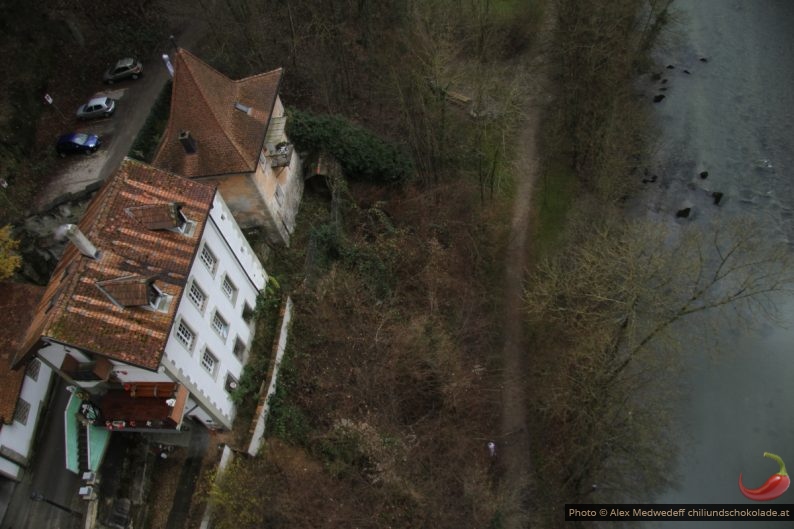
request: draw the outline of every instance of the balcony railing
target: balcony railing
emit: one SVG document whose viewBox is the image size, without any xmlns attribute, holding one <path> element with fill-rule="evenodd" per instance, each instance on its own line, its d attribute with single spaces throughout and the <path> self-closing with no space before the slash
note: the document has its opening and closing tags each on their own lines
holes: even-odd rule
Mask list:
<svg viewBox="0 0 794 529">
<path fill-rule="evenodd" d="M 289 143 L 283 142 L 273 147 L 268 148 L 268 156 L 271 161 L 271 167 L 275 168 L 287 166 L 289 165 L 292 157 L 293 145 Z"/>
</svg>

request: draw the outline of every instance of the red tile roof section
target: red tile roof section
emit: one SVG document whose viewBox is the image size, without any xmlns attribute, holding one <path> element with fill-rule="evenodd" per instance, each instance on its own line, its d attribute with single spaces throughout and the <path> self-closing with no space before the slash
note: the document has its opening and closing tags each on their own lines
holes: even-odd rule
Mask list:
<svg viewBox="0 0 794 529">
<path fill-rule="evenodd" d="M 17 357 L 17 364 L 36 351 L 43 337 L 117 360 L 154 370 L 158 368 L 184 286 L 201 239 L 215 193 L 215 187 L 195 182 L 127 158 L 90 203 L 78 227 L 101 252 L 98 260 L 82 256 L 72 243 L 68 245 L 54 272 Z M 97 282 L 125 277 L 131 275 L 154 277 L 154 285 L 164 293 L 174 297 L 167 312 L 159 312 L 140 307 L 118 307 L 96 286 Z M 186 217 L 197 224 L 191 236 L 165 230 L 151 231 L 125 212 L 126 208 L 179 201 Z"/>
<path fill-rule="evenodd" d="M 11 424 L 25 374 L 25 369 L 11 370 L 11 364 L 14 353 L 19 347 L 24 339 L 25 331 L 45 290 L 44 287 L 34 285 L 8 282 L 0 282 L 0 414 L 0 420 L 6 424 Z"/>
<path fill-rule="evenodd" d="M 96 283 L 100 290 L 121 306 L 130 307 L 147 305 L 149 302 L 149 282 L 151 278 L 136 275 L 102 281 Z"/>
<path fill-rule="evenodd" d="M 139 207 L 127 208 L 126 212 L 138 221 L 145 227 L 152 230 L 177 228 L 181 224 L 181 220 L 179 216 L 179 204 L 175 203 L 162 203 Z"/>
<path fill-rule="evenodd" d="M 239 80 L 232 80 L 208 65 L 186 50 L 180 48 L 174 55 L 173 61 L 175 70 L 172 93 L 169 121 L 153 163 L 157 167 L 192 178 L 197 177 L 250 172 L 255 170 L 283 73 L 282 68 Z M 180 131 L 189 131 L 191 136 L 196 139 L 197 153 L 187 154 L 179 140 Z M 252 108 L 250 115 L 235 108 L 237 102 Z"/>
</svg>

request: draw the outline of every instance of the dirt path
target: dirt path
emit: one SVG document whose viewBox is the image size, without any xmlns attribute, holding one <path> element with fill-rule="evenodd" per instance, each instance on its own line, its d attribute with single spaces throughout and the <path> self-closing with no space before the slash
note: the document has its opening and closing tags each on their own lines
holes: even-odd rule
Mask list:
<svg viewBox="0 0 794 529">
<path fill-rule="evenodd" d="M 531 73 L 530 97 L 526 109 L 526 118 L 518 143 L 514 171 L 517 181 L 509 239 L 506 255 L 505 301 L 503 361 L 501 437 L 498 443 L 503 474 L 501 492 L 503 502 L 504 528 L 509 529 L 529 527 L 528 499 L 532 489 L 530 452 L 530 437 L 527 426 L 526 377 L 528 358 L 524 329 L 523 295 L 525 272 L 527 265 L 527 241 L 530 228 L 530 212 L 534 185 L 540 166 L 537 144 L 542 109 L 546 94 L 545 87 L 544 54 L 540 53 L 533 61 L 529 69 Z"/>
</svg>

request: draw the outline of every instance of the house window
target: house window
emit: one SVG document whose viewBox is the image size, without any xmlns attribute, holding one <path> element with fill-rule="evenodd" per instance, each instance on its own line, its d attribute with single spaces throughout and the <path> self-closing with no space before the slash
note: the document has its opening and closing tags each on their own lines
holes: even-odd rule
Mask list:
<svg viewBox="0 0 794 529">
<path fill-rule="evenodd" d="M 179 224 L 176 229 L 181 233 L 187 236 L 192 236 L 195 230 L 196 223 L 185 216 L 180 207 L 177 211 Z"/>
<path fill-rule="evenodd" d="M 211 274 L 215 274 L 217 263 L 217 259 L 211 250 L 205 245 L 202 249 L 200 256 L 200 258 Z"/>
<path fill-rule="evenodd" d="M 194 281 L 192 281 L 189 289 L 188 290 L 188 297 L 200 312 L 203 312 L 204 308 L 205 308 L 207 296 L 204 292 L 197 284 L 194 279 Z"/>
<path fill-rule="evenodd" d="M 185 323 L 180 321 L 177 326 L 175 335 L 177 340 L 178 341 L 189 350 L 192 350 L 195 334 Z"/>
<path fill-rule="evenodd" d="M 148 299 L 150 308 L 156 310 L 161 310 L 165 305 L 160 304 L 166 300 L 165 294 L 158 288 L 154 284 L 150 283 L 148 286 Z"/>
<path fill-rule="evenodd" d="M 284 196 L 284 194 L 281 185 L 277 182 L 276 189 L 274 195 L 275 199 L 277 203 L 280 207 L 283 206 Z"/>
<path fill-rule="evenodd" d="M 245 302 L 243 307 L 242 316 L 243 319 L 246 323 L 251 324 L 255 316 L 255 311 L 248 302 Z"/>
<path fill-rule="evenodd" d="M 14 421 L 18 422 L 24 425 L 28 424 L 27 423 L 28 417 L 30 410 L 30 404 L 24 400 L 20 398 L 17 403 L 14 414 Z"/>
<path fill-rule="evenodd" d="M 28 364 L 26 368 L 26 375 L 33 380 L 37 381 L 40 369 L 41 363 L 39 359 L 33 358 Z"/>
<path fill-rule="evenodd" d="M 237 293 L 237 289 L 233 282 L 229 278 L 228 276 L 224 276 L 222 284 L 222 289 L 225 295 L 234 303 Z"/>
<path fill-rule="evenodd" d="M 233 353 L 236 358 L 242 362 L 244 358 L 247 348 L 246 344 L 240 337 L 236 337 Z"/>
<path fill-rule="evenodd" d="M 214 315 L 213 314 L 212 325 L 213 329 L 225 340 L 228 335 L 229 325 L 225 319 L 216 311 Z"/>
<path fill-rule="evenodd" d="M 229 373 L 227 373 L 225 381 L 225 388 L 228 393 L 231 393 L 238 388 L 239 383 L 237 379 Z"/>
<path fill-rule="evenodd" d="M 209 373 L 213 376 L 215 376 L 218 364 L 218 360 L 216 356 L 209 351 L 210 350 L 205 348 L 202 355 L 201 360 L 201 366 Z"/>
</svg>

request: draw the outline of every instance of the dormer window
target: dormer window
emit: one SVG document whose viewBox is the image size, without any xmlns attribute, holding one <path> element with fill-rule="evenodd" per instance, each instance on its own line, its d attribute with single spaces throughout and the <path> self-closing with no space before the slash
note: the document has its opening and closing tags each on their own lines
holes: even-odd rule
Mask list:
<svg viewBox="0 0 794 529">
<path fill-rule="evenodd" d="M 149 230 L 166 230 L 175 231 L 190 236 L 193 232 L 196 223 L 188 219 L 183 210 L 182 205 L 176 202 L 172 202 L 125 208 L 125 212 Z"/>
<path fill-rule="evenodd" d="M 239 102 L 235 102 L 234 107 L 237 110 L 248 115 L 251 115 L 252 111 L 251 107 L 242 103 L 238 101 Z"/>
<path fill-rule="evenodd" d="M 148 286 L 149 307 L 155 310 L 159 308 L 165 297 L 164 293 L 151 282 Z"/>
<path fill-rule="evenodd" d="M 157 287 L 154 283 L 154 278 L 132 275 L 104 281 L 97 282 L 96 286 L 108 297 L 113 304 L 121 308 L 139 307 L 162 312 L 167 312 L 169 303 L 172 298 Z"/>
</svg>

